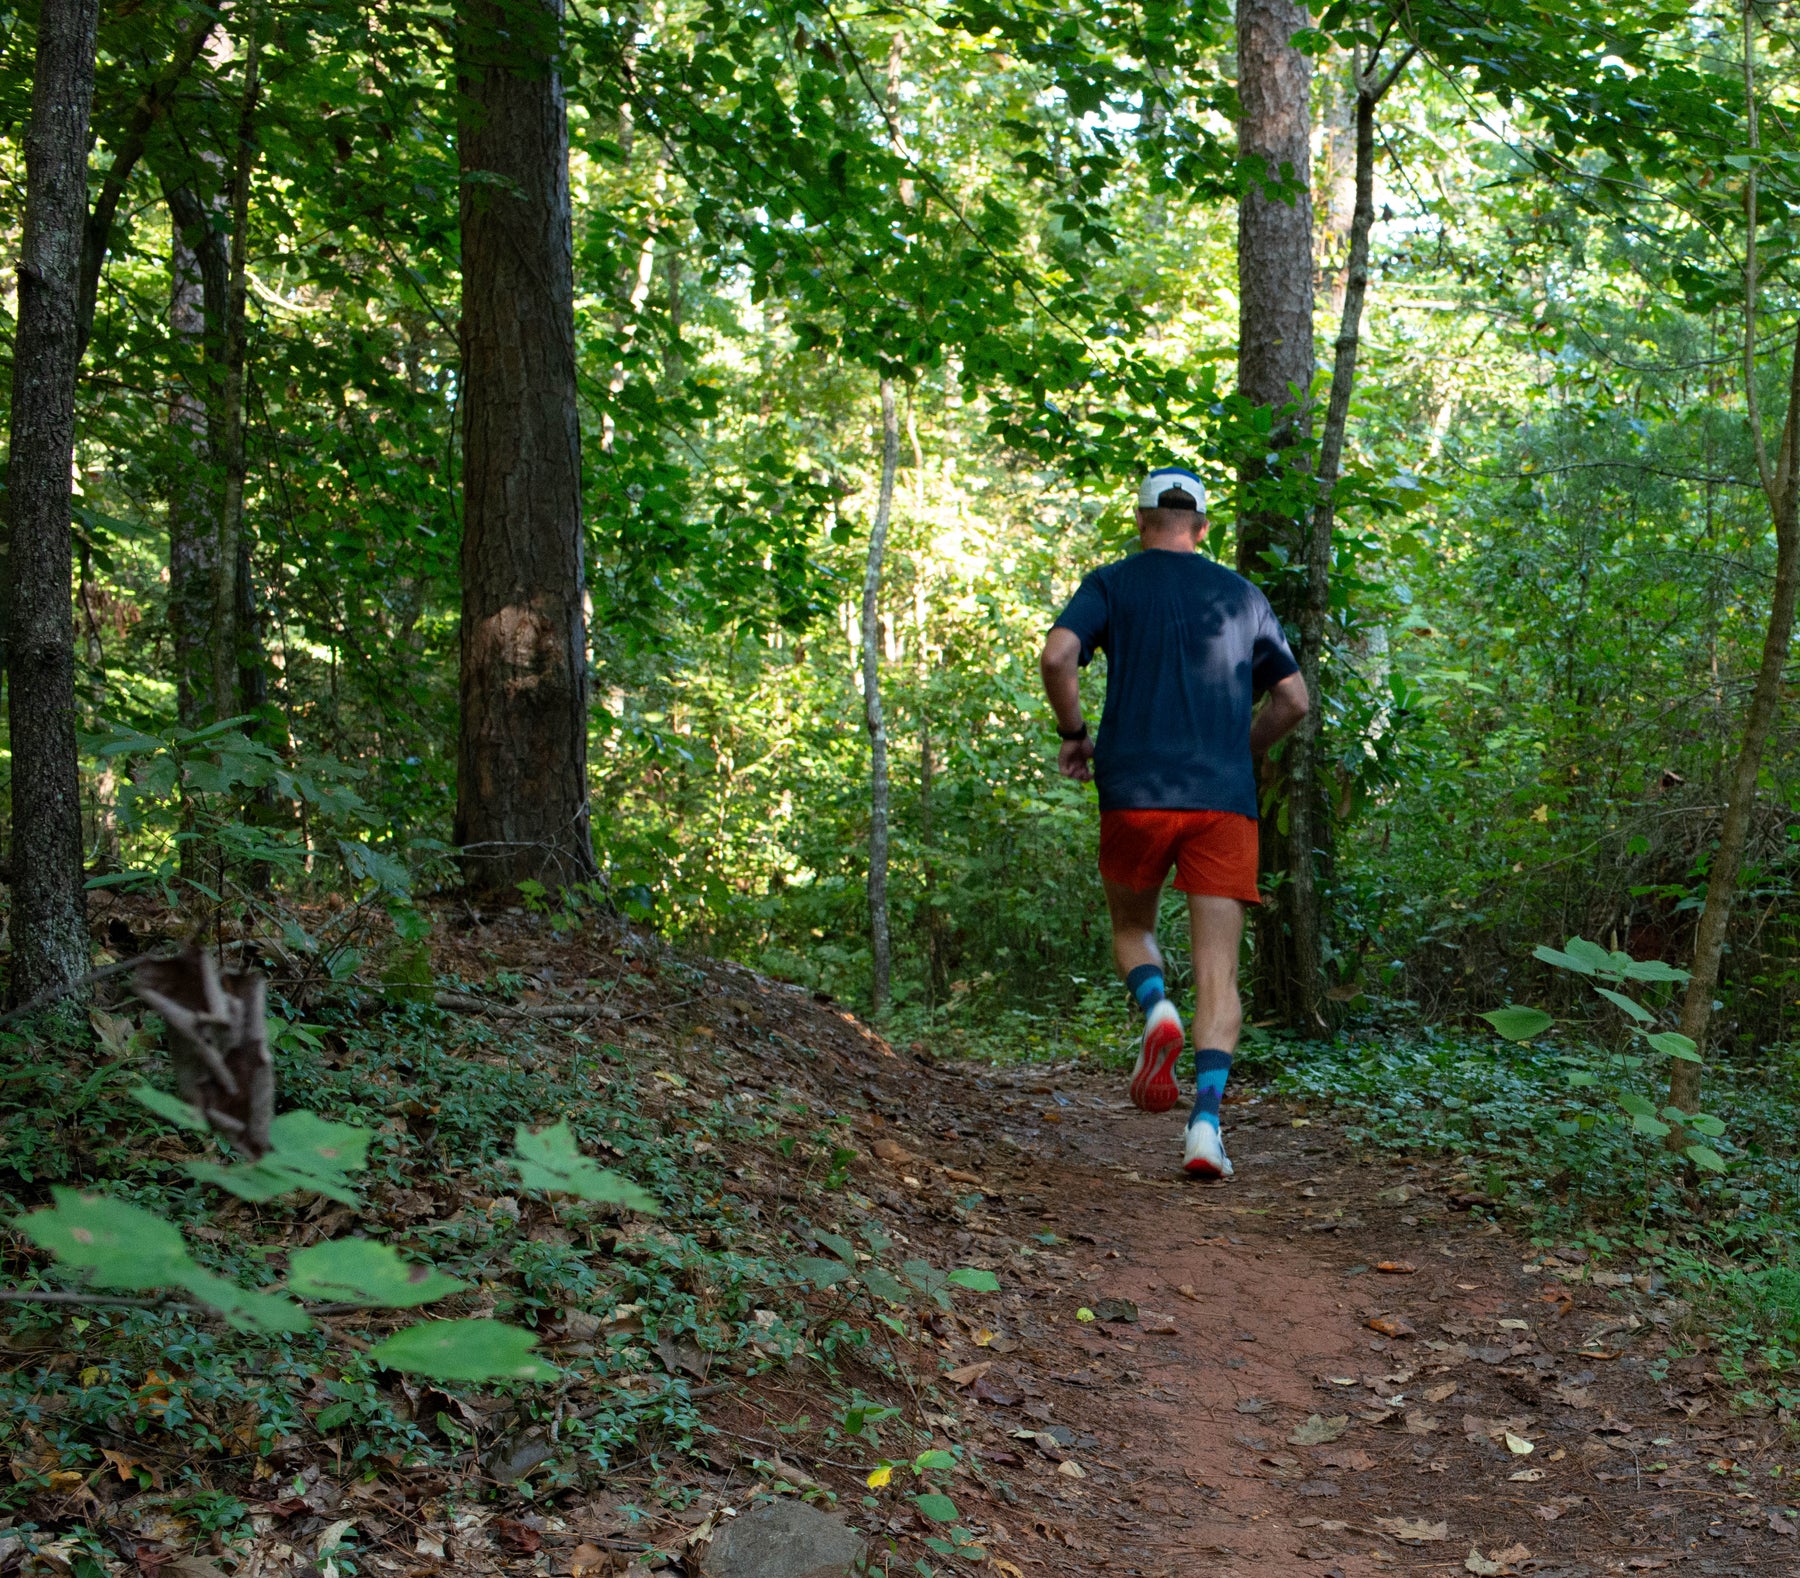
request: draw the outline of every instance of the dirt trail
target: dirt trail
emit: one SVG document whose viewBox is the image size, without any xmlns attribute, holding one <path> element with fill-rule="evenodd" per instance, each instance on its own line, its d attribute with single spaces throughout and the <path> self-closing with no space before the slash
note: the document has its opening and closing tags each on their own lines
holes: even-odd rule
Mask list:
<svg viewBox="0 0 1800 1578">
<path fill-rule="evenodd" d="M 1175 1176 L 1181 1114 L 1150 1118 L 1123 1102 L 1123 1077 L 1070 1068 L 1003 1073 L 964 1067 L 865 1086 L 916 1152 L 986 1158 L 987 1203 L 956 1241 L 962 1253 L 1021 1245 L 993 1261 L 1006 1282 L 996 1339 L 945 1340 L 947 1363 L 992 1366 L 965 1383 L 957 1432 L 972 1441 L 993 1491 L 987 1537 L 1000 1560 L 1050 1572 L 1364 1578 L 1374 1573 L 1530 1573 L 1561 1578 L 1675 1568 L 1706 1574 L 1800 1573 L 1789 1477 L 1796 1461 L 1777 1422 L 1736 1415 L 1704 1357 L 1665 1358 L 1685 1308 L 1568 1253 L 1535 1253 L 1467 1210 L 1437 1169 L 1384 1161 L 1359 1165 L 1335 1131 L 1251 1096 L 1227 1107 L 1227 1137 L 1239 1172 L 1229 1184 L 1191 1185 Z"/>
</svg>

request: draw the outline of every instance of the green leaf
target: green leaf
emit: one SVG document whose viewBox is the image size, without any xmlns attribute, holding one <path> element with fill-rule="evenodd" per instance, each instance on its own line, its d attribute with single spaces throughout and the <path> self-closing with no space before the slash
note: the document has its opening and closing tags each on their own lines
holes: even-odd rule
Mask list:
<svg viewBox="0 0 1800 1578">
<path fill-rule="evenodd" d="M 1670 1125 L 1652 1116 L 1640 1116 L 1633 1116 L 1632 1125 L 1637 1132 L 1653 1138 L 1666 1138 L 1672 1131 Z"/>
<path fill-rule="evenodd" d="M 860 1276 L 865 1287 L 872 1293 L 894 1306 L 903 1306 L 910 1302 L 907 1291 L 891 1273 L 876 1264 L 861 1269 Z"/>
<path fill-rule="evenodd" d="M 948 1273 L 947 1282 L 957 1287 L 980 1293 L 996 1293 L 1001 1290 L 999 1280 L 992 1271 L 968 1267 L 954 1269 Z"/>
<path fill-rule="evenodd" d="M 927 1261 L 920 1259 L 910 1259 L 901 1264 L 901 1273 L 911 1285 L 927 1296 L 933 1296 L 945 1286 L 947 1280 L 946 1275 L 930 1265 Z"/>
<path fill-rule="evenodd" d="M 1608 972 L 1617 970 L 1619 957 L 1599 945 L 1578 936 L 1572 936 L 1564 943 L 1564 950 L 1567 956 L 1584 961 L 1590 966 L 1591 972 Z"/>
<path fill-rule="evenodd" d="M 1668 965 L 1660 960 L 1631 960 L 1623 969 L 1624 975 L 1629 979 L 1653 982 L 1684 983 L 1690 979 L 1688 971 Z"/>
<path fill-rule="evenodd" d="M 1688 1120 L 1687 1126 L 1695 1132 L 1711 1137 L 1721 1137 L 1727 1130 L 1724 1122 L 1715 1116 L 1704 1114 L 1696 1114 Z"/>
<path fill-rule="evenodd" d="M 1617 1101 L 1620 1108 L 1633 1117 L 1655 1117 L 1656 1109 L 1652 1102 L 1642 1096 L 1632 1092 L 1619 1094 Z"/>
<path fill-rule="evenodd" d="M 920 1453 L 913 1461 L 912 1467 L 916 1474 L 922 1474 L 929 1470 L 948 1471 L 956 1467 L 956 1459 L 954 1455 L 941 1449 L 930 1449 Z"/>
<path fill-rule="evenodd" d="M 921 1513 L 934 1522 L 946 1524 L 955 1522 L 959 1516 L 956 1506 L 948 1496 L 937 1492 L 929 1492 L 911 1497 Z"/>
<path fill-rule="evenodd" d="M 1639 1025 L 1654 1023 L 1654 1016 L 1631 998 L 1605 987 L 1595 987 L 1598 994 L 1626 1013 Z"/>
<path fill-rule="evenodd" d="M 1723 1158 L 1713 1148 L 1695 1143 L 1685 1148 L 1684 1153 L 1697 1167 L 1707 1171 L 1722 1173 L 1728 1169 Z"/>
<path fill-rule="evenodd" d="M 524 1123 L 517 1126 L 515 1137 L 515 1164 L 524 1187 L 569 1194 L 594 1203 L 614 1204 L 649 1214 L 661 1214 L 658 1202 L 638 1185 L 609 1170 L 603 1168 L 582 1153 L 566 1120 L 534 1133 Z"/>
<path fill-rule="evenodd" d="M 801 1257 L 794 1262 L 794 1269 L 798 1275 L 818 1289 L 827 1289 L 853 1276 L 853 1269 L 840 1260 L 823 1257 Z"/>
<path fill-rule="evenodd" d="M 1566 1073 L 1565 1077 L 1569 1086 L 1573 1088 L 1582 1088 L 1594 1086 L 1598 1081 L 1597 1076 L 1590 1072 L 1571 1070 Z"/>
<path fill-rule="evenodd" d="M 53 1188 L 53 1204 L 17 1218 L 14 1225 L 66 1267 L 88 1272 L 94 1285 L 124 1289 L 149 1289 L 174 1285 L 191 1272 L 198 1271 L 177 1228 L 151 1212 L 116 1199 L 66 1188 Z"/>
<path fill-rule="evenodd" d="M 1590 976 L 1597 972 L 1591 962 L 1552 948 L 1546 945 L 1538 945 L 1533 952 L 1533 957 L 1557 967 Z"/>
<path fill-rule="evenodd" d="M 1525 1042 L 1539 1036 L 1554 1023 L 1553 1017 L 1537 1009 L 1512 1005 L 1485 1013 L 1480 1016 L 1492 1025 L 1502 1037 L 1515 1042 Z"/>
<path fill-rule="evenodd" d="M 1694 1041 L 1678 1032 L 1667 1031 L 1643 1037 L 1647 1044 L 1656 1050 L 1677 1059 L 1698 1064 L 1703 1061 L 1699 1055 Z"/>
<path fill-rule="evenodd" d="M 175 1283 L 198 1301 L 218 1310 L 236 1329 L 266 1332 L 298 1332 L 310 1329 L 313 1323 L 300 1305 L 279 1295 L 248 1291 L 195 1265 Z"/>
<path fill-rule="evenodd" d="M 832 1233 L 816 1230 L 815 1235 L 819 1243 L 833 1253 L 849 1267 L 854 1268 L 857 1263 L 857 1253 L 852 1243 L 847 1239 Z"/>
<path fill-rule="evenodd" d="M 296 1252 L 289 1260 L 288 1287 L 299 1296 L 332 1302 L 347 1302 L 395 1308 L 415 1307 L 468 1288 L 471 1284 L 426 1266 L 407 1262 L 390 1246 L 357 1237 L 327 1241 Z"/>
<path fill-rule="evenodd" d="M 371 1356 L 382 1366 L 439 1380 L 474 1382 L 502 1379 L 549 1381 L 558 1378 L 558 1370 L 530 1354 L 538 1339 L 532 1332 L 489 1319 L 469 1319 L 452 1321 L 424 1322 L 403 1329 L 371 1349 Z"/>
<path fill-rule="evenodd" d="M 325 1120 L 309 1110 L 294 1110 L 275 1117 L 270 1128 L 271 1158 L 279 1165 L 292 1171 L 334 1181 L 366 1168 L 371 1132 L 359 1126 Z"/>
<path fill-rule="evenodd" d="M 166 1120 L 180 1127 L 207 1132 L 210 1126 L 204 1116 L 188 1102 L 177 1096 L 148 1085 L 141 1085 L 133 1088 L 130 1094 L 141 1104 Z"/>
</svg>

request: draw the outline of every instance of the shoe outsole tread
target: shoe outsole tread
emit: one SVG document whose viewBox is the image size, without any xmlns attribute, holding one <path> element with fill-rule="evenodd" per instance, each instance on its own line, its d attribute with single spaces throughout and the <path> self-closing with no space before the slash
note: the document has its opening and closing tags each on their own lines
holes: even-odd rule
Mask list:
<svg viewBox="0 0 1800 1578">
<path fill-rule="evenodd" d="M 1185 1045 L 1185 1034 L 1178 1018 L 1171 1015 L 1148 1027 L 1130 1086 L 1130 1098 L 1135 1106 L 1147 1112 L 1160 1113 L 1175 1107 L 1182 1097 L 1173 1072 Z"/>
</svg>

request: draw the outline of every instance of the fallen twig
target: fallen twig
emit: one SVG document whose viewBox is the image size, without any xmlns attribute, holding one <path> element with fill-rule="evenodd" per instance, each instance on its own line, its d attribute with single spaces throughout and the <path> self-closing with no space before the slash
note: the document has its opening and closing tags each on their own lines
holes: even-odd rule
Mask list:
<svg viewBox="0 0 1800 1578">
<path fill-rule="evenodd" d="M 129 972 L 146 963 L 161 962 L 176 956 L 170 953 L 144 953 L 131 958 L 100 967 L 74 980 L 44 988 L 23 1004 L 0 1016 L 0 1029 L 27 1017 L 85 986 Z"/>
</svg>

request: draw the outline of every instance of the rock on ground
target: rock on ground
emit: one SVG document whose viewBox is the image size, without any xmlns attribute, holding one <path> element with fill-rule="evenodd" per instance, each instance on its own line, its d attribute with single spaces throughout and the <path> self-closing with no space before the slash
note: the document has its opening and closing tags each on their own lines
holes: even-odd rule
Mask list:
<svg viewBox="0 0 1800 1578">
<path fill-rule="evenodd" d="M 866 1551 L 866 1542 L 840 1520 L 804 1503 L 786 1500 L 760 1505 L 727 1522 L 713 1538 L 700 1567 L 704 1578 L 847 1578 Z"/>
</svg>

